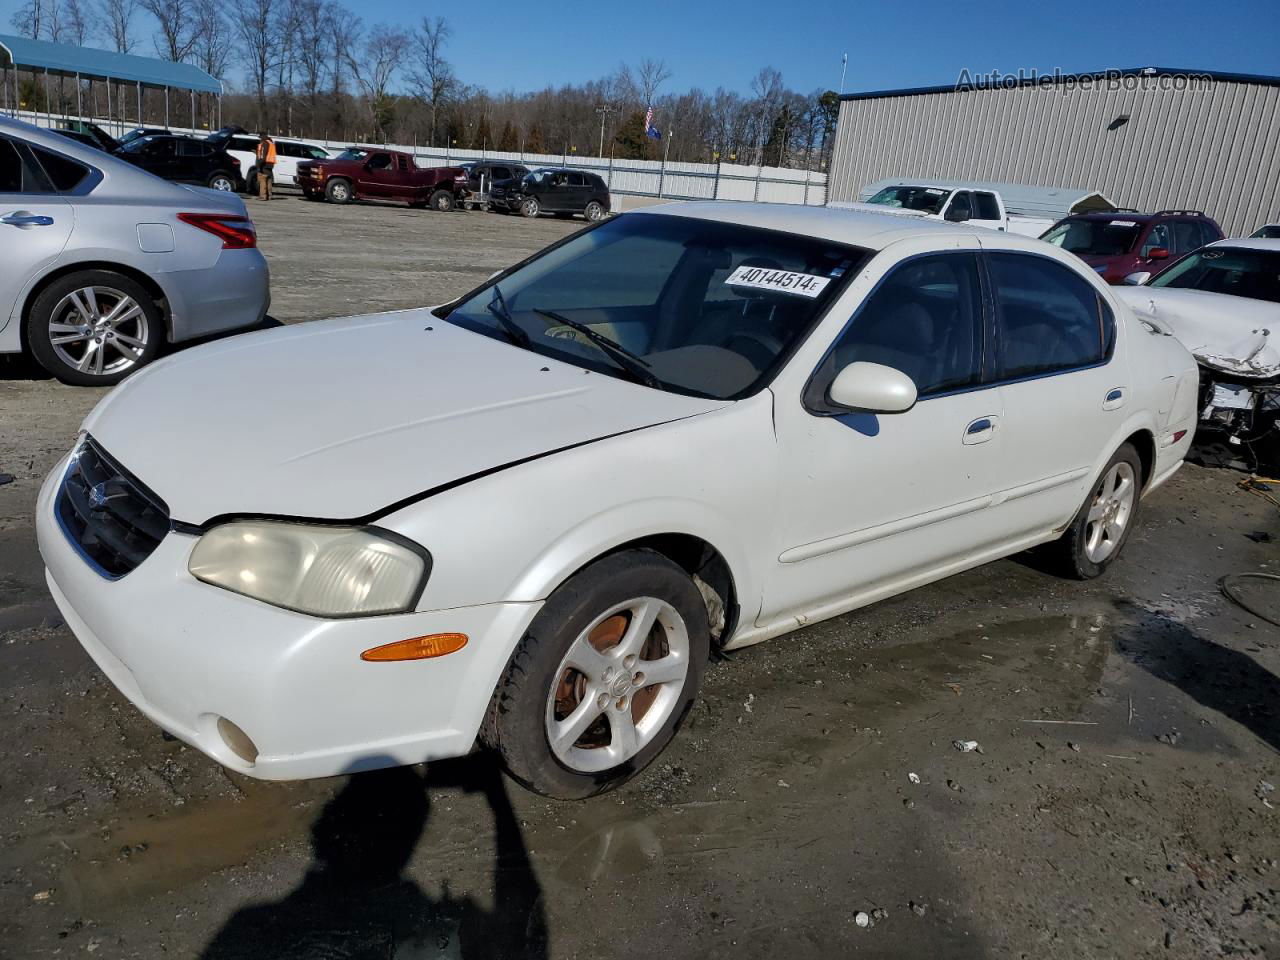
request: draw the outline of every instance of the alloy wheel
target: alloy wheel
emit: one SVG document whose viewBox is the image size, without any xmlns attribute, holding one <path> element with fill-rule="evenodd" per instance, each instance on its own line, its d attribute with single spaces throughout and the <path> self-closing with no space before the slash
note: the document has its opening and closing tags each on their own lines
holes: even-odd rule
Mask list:
<svg viewBox="0 0 1280 960">
<path fill-rule="evenodd" d="M 1130 463 L 1122 461 L 1116 463 L 1107 471 L 1095 493 L 1086 517 L 1084 550 L 1087 558 L 1094 563 L 1101 563 L 1117 549 L 1132 515 L 1137 491 L 1135 473 Z"/>
<path fill-rule="evenodd" d="M 660 731 L 678 705 L 689 668 L 690 640 L 686 623 L 671 604 L 653 597 L 639 597 L 612 607 L 598 616 L 572 643 L 557 670 L 546 704 L 545 727 L 548 742 L 556 758 L 573 772 L 592 773 L 611 769 L 634 758 Z"/>
<path fill-rule="evenodd" d="M 230 192 L 234 191 L 234 185 L 230 178 L 224 176 L 220 176 L 214 178 L 210 183 L 211 188 L 217 190 L 225 192 Z"/>
<path fill-rule="evenodd" d="M 148 344 L 149 328 L 146 312 L 132 297 L 117 289 L 107 286 L 88 286 L 70 292 L 59 301 L 52 312 L 48 327 L 49 341 L 58 359 L 72 369 L 91 375 L 112 375 L 132 368 L 140 361 Z"/>
</svg>

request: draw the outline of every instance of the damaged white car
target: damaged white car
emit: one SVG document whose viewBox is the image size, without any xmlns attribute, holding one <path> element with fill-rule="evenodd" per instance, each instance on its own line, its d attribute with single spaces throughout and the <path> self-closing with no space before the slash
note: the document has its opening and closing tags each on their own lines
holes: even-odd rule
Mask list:
<svg viewBox="0 0 1280 960">
<path fill-rule="evenodd" d="M 703 202 L 648 207 L 587 228 L 443 307 L 303 324 L 207 345 L 162 359 L 105 397 L 40 492 L 37 527 L 51 592 L 82 644 L 119 689 L 160 726 L 242 774 L 271 779 L 314 777 L 466 754 L 478 741 L 498 752 L 515 777 L 548 796 L 585 797 L 623 782 L 659 755 L 691 708 L 712 650 L 756 643 L 1035 545 L 1052 543 L 1066 573 L 1097 577 L 1117 558 L 1136 523 L 1141 500 L 1181 466 L 1195 422 L 1196 363 L 1176 339 L 1150 333 L 1078 257 L 1029 238 L 898 217 L 782 205 Z"/>
<path fill-rule="evenodd" d="M 1280 239 L 1254 238 L 1220 241 L 1195 251 L 1152 280 L 1140 273 L 1125 280 L 1143 285 L 1123 287 L 1117 291 L 1141 319 L 1180 339 L 1201 365 L 1201 424 L 1197 447 L 1210 460 L 1268 473 L 1280 469 Z"/>
</svg>

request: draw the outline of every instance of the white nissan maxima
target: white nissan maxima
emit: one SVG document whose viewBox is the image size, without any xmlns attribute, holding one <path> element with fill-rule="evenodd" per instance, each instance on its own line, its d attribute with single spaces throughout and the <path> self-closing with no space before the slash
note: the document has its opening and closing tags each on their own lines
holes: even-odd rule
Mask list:
<svg viewBox="0 0 1280 960">
<path fill-rule="evenodd" d="M 699 203 L 636 210 L 575 234 L 448 305 L 259 332 L 177 354 L 143 370 L 101 401 L 39 495 L 39 538 L 52 594 L 83 645 L 118 688 L 160 726 L 234 770 L 264 779 L 304 778 L 461 755 L 480 743 L 498 752 L 515 778 L 546 795 L 578 799 L 613 787 L 646 766 L 670 741 L 694 700 L 712 648 L 749 645 L 1050 540 L 1071 575 L 1095 577 L 1114 561 L 1135 523 L 1140 501 L 1179 468 L 1196 422 L 1197 364 L 1178 341 L 1142 324 L 1078 258 L 1032 239 L 876 214 L 770 205 Z"/>
</svg>

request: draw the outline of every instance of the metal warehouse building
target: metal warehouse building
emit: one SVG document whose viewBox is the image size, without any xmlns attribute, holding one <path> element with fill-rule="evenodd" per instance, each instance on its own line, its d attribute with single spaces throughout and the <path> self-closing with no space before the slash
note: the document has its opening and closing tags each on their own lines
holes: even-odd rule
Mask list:
<svg viewBox="0 0 1280 960">
<path fill-rule="evenodd" d="M 1121 206 L 1140 210 L 1197 209 L 1215 217 L 1228 235 L 1248 234 L 1261 223 L 1280 220 L 1280 78 L 1151 67 L 1089 74 L 963 77 L 953 86 L 843 95 L 830 169 L 828 201 L 843 202 L 865 199 L 864 187 L 888 177 L 989 181 L 1046 186 L 1069 186 L 1105 194 Z"/>
</svg>

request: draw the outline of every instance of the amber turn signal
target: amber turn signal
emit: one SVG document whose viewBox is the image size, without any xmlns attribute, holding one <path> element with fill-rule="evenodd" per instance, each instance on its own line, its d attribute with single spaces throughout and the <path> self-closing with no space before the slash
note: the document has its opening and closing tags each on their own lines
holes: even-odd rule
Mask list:
<svg viewBox="0 0 1280 960">
<path fill-rule="evenodd" d="M 463 648 L 468 641 L 467 635 L 459 633 L 443 633 L 405 639 L 366 650 L 361 655 L 362 660 L 374 662 L 406 661 L 433 658 L 453 653 Z"/>
</svg>

